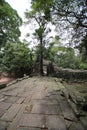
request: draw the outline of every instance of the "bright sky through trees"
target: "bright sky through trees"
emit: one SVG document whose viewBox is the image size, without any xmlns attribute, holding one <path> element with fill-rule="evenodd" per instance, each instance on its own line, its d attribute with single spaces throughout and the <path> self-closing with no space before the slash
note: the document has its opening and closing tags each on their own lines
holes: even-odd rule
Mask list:
<svg viewBox="0 0 87 130">
<path fill-rule="evenodd" d="M 27 8 L 29 10 L 31 5 L 30 2 L 32 0 L 15 0 L 15 3 L 14 0 L 6 0 L 12 7 L 13 9 L 14 7 L 15 11 L 16 9 L 20 17 L 22 17 L 23 21 L 25 21 L 25 18 L 24 13 L 26 10 Z M 32 38 L 31 37 L 27 38 L 24 37 L 26 37 L 26 33 L 32 33 L 32 25 L 26 26 L 24 25 L 23 24 L 21 28 L 20 26 L 21 34 L 20 40 L 21 38 L 21 40 L 26 39 L 29 41 L 32 41 Z M 55 34 L 53 30 L 50 35 L 52 34 L 52 36 L 55 36 Z M 55 27 L 51 25 L 50 25 L 48 26 L 52 26 L 51 27 L 54 31 Z"/>
<path fill-rule="evenodd" d="M 12 0 L 6 0 L 11 6 L 13 9 L 14 7 L 15 11 L 16 9 L 19 15 L 23 20 L 24 21 L 25 20 L 24 13 L 26 10 L 26 9 L 30 9 L 30 0 L 14 0 L 16 1 Z M 24 26 L 23 26 L 21 28 L 20 26 L 21 33 L 21 37 L 20 38 L 22 41 L 25 37 L 26 33 L 30 32 L 29 31 L 29 28 L 28 28 Z"/>
<path fill-rule="evenodd" d="M 14 0 L 16 1 L 12 0 L 6 0 L 12 7 L 12 8 L 16 9 L 19 15 L 23 18 L 24 18 L 24 12 L 25 10 L 30 8 L 30 0 Z"/>
</svg>

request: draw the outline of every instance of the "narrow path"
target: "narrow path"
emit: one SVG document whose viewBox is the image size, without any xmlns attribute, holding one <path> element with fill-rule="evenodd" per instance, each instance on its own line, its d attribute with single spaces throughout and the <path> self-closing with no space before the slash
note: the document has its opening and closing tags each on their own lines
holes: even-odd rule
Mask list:
<svg viewBox="0 0 87 130">
<path fill-rule="evenodd" d="M 60 83 L 61 82 L 55 80 L 55 78 L 50 78 L 44 77 L 42 78 L 34 77 L 32 78 L 31 78 L 20 81 L 19 82 L 1 90 L 0 91 L 0 130 L 84 130 L 84 129 L 79 121 L 78 121 L 69 105 L 66 100 L 62 95 L 61 97 L 61 91 L 59 91 L 65 87 Z"/>
</svg>

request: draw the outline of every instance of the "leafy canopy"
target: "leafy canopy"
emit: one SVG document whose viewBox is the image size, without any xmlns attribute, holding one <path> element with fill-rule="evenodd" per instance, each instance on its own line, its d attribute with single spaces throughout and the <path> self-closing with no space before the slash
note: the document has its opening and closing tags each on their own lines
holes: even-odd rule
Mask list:
<svg viewBox="0 0 87 130">
<path fill-rule="evenodd" d="M 23 68 L 22 72 L 23 71 L 29 68 L 30 66 L 31 61 L 30 56 L 30 50 L 26 44 L 24 43 L 9 43 L 5 45 L 4 50 L 3 50 L 0 52 L 2 57 L 1 58 L 1 62 L 0 66 L 4 71 L 11 72 L 16 72 L 14 73 L 18 72 L 21 72 L 21 68 L 22 70 Z"/>
<path fill-rule="evenodd" d="M 66 32 L 69 32 L 69 36 L 71 32 L 71 34 L 74 42 L 75 41 L 76 43 L 80 43 L 81 39 L 83 39 L 86 34 L 87 30 L 87 0 L 54 0 L 53 11 L 54 18 L 53 20 L 55 24 L 57 24 L 58 28 L 59 27 L 58 25 L 63 26 L 62 30 L 63 32 L 63 29 L 66 28 L 64 29 L 71 28 Z"/>
<path fill-rule="evenodd" d="M 19 27 L 21 26 L 22 22 L 22 20 L 18 15 L 17 11 L 12 8 L 7 2 L 4 1 L 6 0 L 1 0 L 0 3 L 0 48 L 3 46 L 7 43 L 11 42 L 15 42 L 19 41 L 20 32 Z"/>
</svg>

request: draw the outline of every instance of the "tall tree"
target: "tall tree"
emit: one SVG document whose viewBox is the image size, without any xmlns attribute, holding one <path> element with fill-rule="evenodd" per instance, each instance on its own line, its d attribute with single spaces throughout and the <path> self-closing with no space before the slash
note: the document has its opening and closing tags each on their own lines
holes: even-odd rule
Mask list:
<svg viewBox="0 0 87 130">
<path fill-rule="evenodd" d="M 55 24 L 57 23 L 59 24 L 57 25 L 62 24 L 62 27 L 63 25 L 65 29 L 70 27 L 71 28 L 67 31 L 69 31 L 69 35 L 70 35 L 70 31 L 71 32 L 73 40 L 74 41 L 77 43 L 81 42 L 82 38 L 83 39 L 87 32 L 87 0 L 54 0 L 53 10 L 52 12 L 53 16 L 54 20 L 53 18 Z"/>
<path fill-rule="evenodd" d="M 32 4 L 31 8 L 32 6 L 32 10 L 31 12 L 27 11 L 26 10 L 25 14 L 26 17 L 29 21 L 30 19 L 34 21 L 32 22 L 36 22 L 36 26 L 37 26 L 35 29 L 34 35 L 37 39 L 39 42 L 38 48 L 39 52 L 40 67 L 40 74 L 43 75 L 43 53 L 45 45 L 46 39 L 45 41 L 46 37 L 46 36 L 50 30 L 50 29 L 47 28 L 47 25 L 51 18 L 50 11 L 51 0 L 50 3 L 48 0 L 44 1 L 40 0 L 32 0 Z"/>
<path fill-rule="evenodd" d="M 36 13 L 38 10 L 39 12 L 43 11 L 45 15 L 45 18 L 49 18 L 49 16 L 53 18 L 53 22 L 56 26 L 57 30 L 57 34 L 58 33 L 63 35 L 65 33 L 60 33 L 67 30 L 68 36 L 71 39 L 70 42 L 74 43 L 74 46 L 78 46 L 81 42 L 81 40 L 85 38 L 83 37 L 87 35 L 87 0 L 49 0 L 51 1 L 47 0 L 43 1 L 44 0 L 32 0 L 32 5 L 34 6 L 31 6 L 35 9 Z M 71 33 L 71 38 L 70 36 Z M 61 32 L 60 30 L 61 28 Z"/>
<path fill-rule="evenodd" d="M 0 3 L 0 48 L 2 47 L 7 43 L 11 42 L 15 42 L 19 41 L 20 32 L 19 27 L 21 26 L 22 22 L 22 20 L 19 16 L 16 10 L 13 9 L 5 0 L 1 0 Z"/>
</svg>

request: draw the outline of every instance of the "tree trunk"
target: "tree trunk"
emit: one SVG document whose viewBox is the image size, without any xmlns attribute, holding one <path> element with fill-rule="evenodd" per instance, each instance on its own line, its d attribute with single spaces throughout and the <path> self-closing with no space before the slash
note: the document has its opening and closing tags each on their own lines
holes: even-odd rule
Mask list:
<svg viewBox="0 0 87 130">
<path fill-rule="evenodd" d="M 42 37 L 40 40 L 40 74 L 42 77 L 43 73 L 43 48 Z"/>
</svg>

